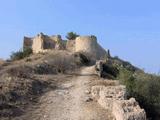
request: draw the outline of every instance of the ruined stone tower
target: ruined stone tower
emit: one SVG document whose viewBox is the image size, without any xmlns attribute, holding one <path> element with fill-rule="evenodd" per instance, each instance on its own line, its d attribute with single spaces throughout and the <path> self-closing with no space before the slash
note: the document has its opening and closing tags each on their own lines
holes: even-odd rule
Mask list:
<svg viewBox="0 0 160 120">
<path fill-rule="evenodd" d="M 98 44 L 97 39 L 95 36 L 79 36 L 81 37 L 77 37 L 75 41 L 75 52 L 85 52 L 91 55 L 91 56 L 96 58 L 99 59 L 104 57 L 106 53 L 106 51 Z"/>
<path fill-rule="evenodd" d="M 71 52 L 85 52 L 89 54 L 90 56 L 96 58 L 94 59 L 99 59 L 104 58 L 104 56 L 108 53 L 98 44 L 97 39 L 95 36 L 80 36 L 78 37 L 74 40 L 62 40 L 61 36 L 60 35 L 56 35 L 52 36 L 44 35 L 42 32 L 35 37 L 31 38 L 28 37 L 24 37 L 24 48 L 32 48 L 34 54 L 35 53 L 44 52 L 50 50 L 67 50 Z"/>
<path fill-rule="evenodd" d="M 33 52 L 33 53 L 37 53 L 46 51 L 47 50 L 56 49 L 61 50 L 59 49 L 64 49 L 63 43 L 60 35 L 50 36 L 45 35 L 42 33 L 38 34 L 33 40 L 32 48 Z"/>
</svg>

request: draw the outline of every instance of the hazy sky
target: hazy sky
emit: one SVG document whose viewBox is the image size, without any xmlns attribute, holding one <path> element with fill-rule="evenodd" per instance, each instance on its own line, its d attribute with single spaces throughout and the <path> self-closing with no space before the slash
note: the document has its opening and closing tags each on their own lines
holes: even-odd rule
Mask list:
<svg viewBox="0 0 160 120">
<path fill-rule="evenodd" d="M 100 44 L 105 48 L 109 48 L 113 56 L 117 56 L 131 62 L 133 64 L 145 69 L 147 71 L 152 72 L 156 72 L 160 71 L 160 6 L 160 0 L 0 0 L 0 58 L 8 58 L 11 52 L 20 49 L 22 45 L 23 36 L 34 36 L 40 32 L 51 35 L 57 34 L 61 34 L 64 36 L 69 31 L 74 31 L 80 34 L 84 35 L 93 34 L 97 36 Z"/>
</svg>

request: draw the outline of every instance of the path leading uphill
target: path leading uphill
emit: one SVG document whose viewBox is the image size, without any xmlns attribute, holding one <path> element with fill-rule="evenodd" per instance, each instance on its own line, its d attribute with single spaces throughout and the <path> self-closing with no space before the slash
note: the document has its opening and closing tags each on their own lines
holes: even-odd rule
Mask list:
<svg viewBox="0 0 160 120">
<path fill-rule="evenodd" d="M 94 71 L 93 67 L 86 67 L 81 70 L 81 71 L 77 76 L 77 77 L 65 82 L 55 90 L 49 92 L 45 94 L 40 98 L 39 105 L 36 110 L 32 112 L 32 120 L 112 120 L 111 113 L 100 107 L 100 105 L 95 101 L 91 99 L 91 96 L 89 92 L 90 90 L 89 84 L 95 76 L 93 75 Z"/>
</svg>

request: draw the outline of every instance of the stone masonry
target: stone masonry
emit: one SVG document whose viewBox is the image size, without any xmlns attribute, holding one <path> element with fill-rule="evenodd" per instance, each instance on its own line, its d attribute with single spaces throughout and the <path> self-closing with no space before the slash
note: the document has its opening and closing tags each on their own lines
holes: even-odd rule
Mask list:
<svg viewBox="0 0 160 120">
<path fill-rule="evenodd" d="M 146 114 L 143 108 L 142 110 L 139 105 L 134 98 L 132 98 L 128 100 L 126 98 L 126 90 L 125 86 L 121 85 L 117 85 L 115 86 L 93 86 L 91 91 L 92 95 L 98 102 L 101 106 L 108 110 L 112 111 L 113 115 L 115 116 L 116 120 L 146 120 Z"/>
<path fill-rule="evenodd" d="M 32 48 L 33 40 L 33 38 L 27 37 L 24 36 L 23 47 L 23 49 L 30 48 Z"/>
<path fill-rule="evenodd" d="M 103 57 L 107 54 L 105 50 L 98 44 L 97 39 L 96 37 L 92 36 L 80 36 L 78 37 L 74 40 L 62 40 L 61 36 L 60 35 L 56 35 L 52 36 L 44 35 L 42 32 L 35 37 L 31 38 L 27 37 L 24 37 L 24 43 L 23 47 L 26 48 L 32 48 L 34 54 L 35 53 L 44 52 L 50 50 L 55 50 L 53 49 L 60 50 L 67 50 L 71 52 L 85 52 L 89 54 L 91 56 L 97 59 L 105 58 Z"/>
<path fill-rule="evenodd" d="M 32 47 L 33 53 L 37 53 L 47 51 L 45 50 L 55 49 L 59 50 L 64 49 L 63 43 L 61 38 L 62 37 L 58 35 L 56 36 L 49 36 L 45 35 L 42 33 L 38 34 L 34 39 L 33 37 L 33 42 Z"/>
<path fill-rule="evenodd" d="M 105 50 L 98 44 L 97 39 L 95 36 L 79 36 L 81 37 L 77 37 L 75 41 L 76 41 L 75 44 L 75 51 L 78 52 L 80 51 L 88 53 L 93 57 L 97 58 L 98 59 L 105 58 L 103 57 L 107 54 Z"/>
</svg>

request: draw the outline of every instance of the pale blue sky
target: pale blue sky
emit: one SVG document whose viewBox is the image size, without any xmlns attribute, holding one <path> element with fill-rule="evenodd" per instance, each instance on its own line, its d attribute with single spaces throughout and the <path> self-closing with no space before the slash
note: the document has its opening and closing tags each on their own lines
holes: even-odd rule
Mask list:
<svg viewBox="0 0 160 120">
<path fill-rule="evenodd" d="M 56 34 L 61 34 L 64 36 L 69 31 L 74 31 L 82 35 L 93 34 L 97 36 L 100 44 L 105 48 L 110 48 L 112 55 L 116 55 L 150 72 L 156 72 L 160 71 L 160 6 L 160 0 L 0 0 L 0 42 L 1 40 L 0 49 L 0 58 L 8 58 L 11 52 L 20 49 L 22 45 L 23 36 L 33 36 L 40 32 L 51 35 Z"/>
</svg>

